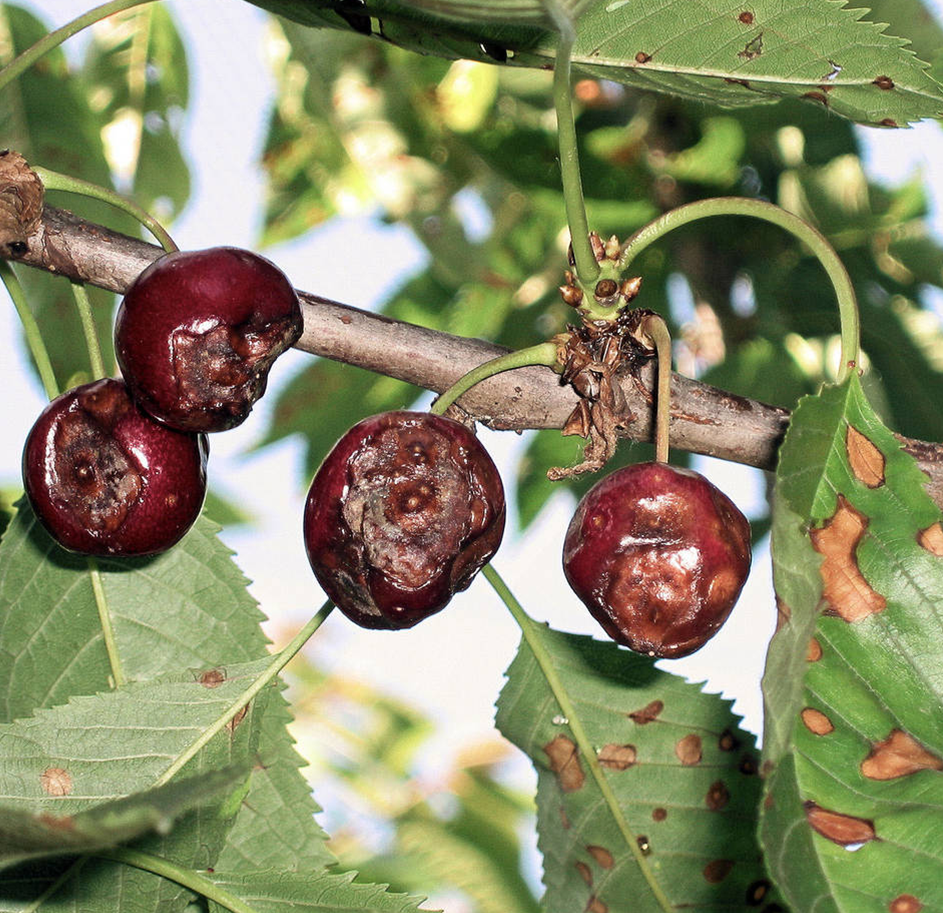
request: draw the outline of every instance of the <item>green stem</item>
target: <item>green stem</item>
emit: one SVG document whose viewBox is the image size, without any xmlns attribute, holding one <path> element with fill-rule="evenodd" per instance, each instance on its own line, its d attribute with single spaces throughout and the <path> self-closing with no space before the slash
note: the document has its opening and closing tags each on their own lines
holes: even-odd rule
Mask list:
<svg viewBox="0 0 943 913">
<path fill-rule="evenodd" d="M 312 618 L 285 647 L 274 656 L 271 662 L 266 668 L 232 703 L 223 714 L 207 729 L 181 754 L 174 761 L 154 783 L 154 787 L 162 786 L 168 782 L 219 732 L 229 723 L 231 719 L 257 695 L 269 682 L 273 680 L 289 661 L 296 655 L 329 615 L 335 606 L 329 599 Z"/>
<path fill-rule="evenodd" d="M 113 14 L 154 0 L 111 0 L 90 10 L 61 27 L 47 34 L 33 45 L 24 51 L 0 71 L 0 91 L 42 57 L 85 28 Z"/>
<path fill-rule="evenodd" d="M 117 646 L 111 615 L 100 572 L 95 558 L 88 556 L 87 561 L 104 641 L 112 673 L 113 687 L 117 688 L 123 686 L 127 680 L 124 674 L 119 652 Z"/>
<path fill-rule="evenodd" d="M 105 378 L 107 375 L 89 298 L 84 284 L 72 280 L 71 284 L 73 295 L 75 299 L 88 351 L 92 374 L 95 379 Z"/>
<path fill-rule="evenodd" d="M 816 229 L 797 216 L 773 204 L 755 199 L 731 197 L 705 199 L 673 209 L 641 229 L 626 242 L 619 265 L 624 271 L 643 250 L 673 229 L 702 218 L 724 215 L 743 215 L 755 217 L 783 228 L 807 245 L 819 260 L 831 280 L 837 297 L 841 324 L 841 364 L 838 374 L 839 383 L 845 381 L 858 364 L 860 345 L 860 322 L 855 292 L 847 270 L 828 240 Z"/>
<path fill-rule="evenodd" d="M 151 232 L 167 253 L 179 249 L 168 233 L 159 222 L 136 203 L 113 190 L 67 175 L 61 174 L 39 166 L 34 166 L 33 171 L 38 174 L 47 190 L 74 193 L 105 202 L 129 214 Z"/>
<path fill-rule="evenodd" d="M 584 284 L 594 284 L 601 272 L 590 242 L 588 222 L 583 192 L 571 88 L 571 54 L 575 36 L 572 20 L 551 1 L 546 7 L 561 33 L 555 57 L 553 84 L 553 98 L 556 111 L 562 186 L 566 213 L 577 275 Z"/>
<path fill-rule="evenodd" d="M 11 298 L 21 321 L 28 346 L 40 376 L 47 398 L 53 400 L 59 393 L 57 380 L 38 324 L 30 308 L 21 285 L 8 261 L 0 259 L 0 278 Z"/>
<path fill-rule="evenodd" d="M 655 460 L 664 463 L 668 461 L 669 451 L 670 393 L 672 351 L 671 346 L 671 339 L 666 323 L 660 315 L 650 313 L 641 323 L 640 329 L 651 338 L 655 346 L 657 362 L 657 381 L 655 427 Z"/>
<path fill-rule="evenodd" d="M 175 882 L 235 913 L 258 913 L 253 907 L 204 876 L 191 869 L 186 868 L 161 857 L 125 847 L 117 847 L 98 854 L 99 858 L 110 860 L 140 869 Z"/>
<path fill-rule="evenodd" d="M 656 879 L 635 835 L 630 828 L 620 805 L 597 758 L 596 752 L 585 730 L 575 707 L 558 673 L 553 660 L 542 639 L 542 628 L 530 618 L 496 570 L 490 564 L 485 566 L 482 572 L 509 610 L 517 623 L 569 726 L 579 749 L 591 772 L 623 837 L 661 909 L 669 913 L 675 909 Z"/>
<path fill-rule="evenodd" d="M 463 375 L 434 402 L 429 411 L 433 414 L 441 415 L 462 395 L 478 383 L 492 376 L 505 371 L 527 366 L 536 365 L 552 366 L 557 360 L 557 345 L 550 341 L 499 356 L 482 364 Z"/>
</svg>

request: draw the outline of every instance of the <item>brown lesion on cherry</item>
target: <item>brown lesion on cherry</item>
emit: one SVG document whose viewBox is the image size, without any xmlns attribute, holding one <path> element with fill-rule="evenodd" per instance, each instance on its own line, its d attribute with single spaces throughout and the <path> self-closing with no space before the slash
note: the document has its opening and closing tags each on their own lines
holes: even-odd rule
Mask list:
<svg viewBox="0 0 943 913">
<path fill-rule="evenodd" d="M 913 736 L 902 730 L 894 728 L 884 740 L 873 744 L 871 751 L 861 765 L 861 774 L 869 779 L 885 781 L 912 775 L 925 770 L 938 771 L 943 770 L 943 760 L 918 742 Z"/>
</svg>

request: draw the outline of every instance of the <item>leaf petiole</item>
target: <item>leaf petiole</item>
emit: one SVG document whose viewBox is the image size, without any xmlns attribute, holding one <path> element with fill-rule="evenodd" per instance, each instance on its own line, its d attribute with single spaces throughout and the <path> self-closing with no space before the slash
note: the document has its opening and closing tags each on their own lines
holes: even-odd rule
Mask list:
<svg viewBox="0 0 943 913">
<path fill-rule="evenodd" d="M 95 325 L 90 302 L 87 292 L 83 284 L 75 281 L 71 281 L 71 287 L 78 311 L 89 356 L 91 370 L 94 380 L 104 378 L 107 374 Z"/>
</svg>

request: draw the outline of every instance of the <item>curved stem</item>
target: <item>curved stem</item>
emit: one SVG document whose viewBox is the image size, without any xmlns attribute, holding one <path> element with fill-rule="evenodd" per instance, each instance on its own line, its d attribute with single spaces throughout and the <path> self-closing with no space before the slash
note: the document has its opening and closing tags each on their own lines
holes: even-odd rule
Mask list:
<svg viewBox="0 0 943 913">
<path fill-rule="evenodd" d="M 657 361 L 657 381 L 655 427 L 655 460 L 663 463 L 668 461 L 669 448 L 670 398 L 671 364 L 672 358 L 671 339 L 666 323 L 660 315 L 650 313 L 641 323 L 640 329 L 651 338 L 655 346 Z"/>
<path fill-rule="evenodd" d="M 116 13 L 154 0 L 111 0 L 90 10 L 73 20 L 48 34 L 20 54 L 6 66 L 0 70 L 0 91 L 43 56 L 83 29 Z"/>
<path fill-rule="evenodd" d="M 639 253 L 673 229 L 702 218 L 724 215 L 743 215 L 755 217 L 784 228 L 809 247 L 823 266 L 831 281 L 837 297 L 841 324 L 841 364 L 838 374 L 839 382 L 845 381 L 859 360 L 860 340 L 860 326 L 857 302 L 851 279 L 844 265 L 824 235 L 796 215 L 768 202 L 747 198 L 732 197 L 707 199 L 684 205 L 668 212 L 641 229 L 626 242 L 620 260 L 620 267 L 625 270 Z"/>
<path fill-rule="evenodd" d="M 38 324 L 30 308 L 21 285 L 12 268 L 6 260 L 0 260 L 0 278 L 13 302 L 23 327 L 27 343 L 40 376 L 47 398 L 53 400 L 59 393 L 57 380 Z"/>
<path fill-rule="evenodd" d="M 82 283 L 72 281 L 71 285 L 82 327 L 88 352 L 93 379 L 103 379 L 107 374 L 95 325 L 90 302 L 86 289 Z"/>
<path fill-rule="evenodd" d="M 110 189 L 67 175 L 61 174 L 39 166 L 34 166 L 33 171 L 38 174 L 46 189 L 74 193 L 105 202 L 129 214 L 151 232 L 167 253 L 179 249 L 168 233 L 159 222 L 144 209 L 126 197 Z"/>
<path fill-rule="evenodd" d="M 433 414 L 441 415 L 462 395 L 478 383 L 498 373 L 526 366 L 539 365 L 551 366 L 557 362 L 557 344 L 550 342 L 545 342 L 534 346 L 514 351 L 485 362 L 464 375 L 436 399 L 429 411 Z"/>
<path fill-rule="evenodd" d="M 332 611 L 335 605 L 328 599 L 321 608 L 284 648 L 276 654 L 266 668 L 233 702 L 222 715 L 209 727 L 182 753 L 174 761 L 154 783 L 154 787 L 162 786 L 168 782 L 244 707 L 268 684 L 301 649 Z"/>
<path fill-rule="evenodd" d="M 599 763 L 596 753 L 573 703 L 542 640 L 542 628 L 530 618 L 493 566 L 489 564 L 484 567 L 482 572 L 509 610 L 517 623 L 568 724 L 576 742 L 601 792 L 621 834 L 628 845 L 661 910 L 670 913 L 675 909 L 658 882 L 627 821 L 620 805 Z"/>
<path fill-rule="evenodd" d="M 118 847 L 96 854 L 101 858 L 128 865 L 173 881 L 212 901 L 233 913 L 256 913 L 255 908 L 199 873 L 164 858 L 125 847 Z"/>
</svg>

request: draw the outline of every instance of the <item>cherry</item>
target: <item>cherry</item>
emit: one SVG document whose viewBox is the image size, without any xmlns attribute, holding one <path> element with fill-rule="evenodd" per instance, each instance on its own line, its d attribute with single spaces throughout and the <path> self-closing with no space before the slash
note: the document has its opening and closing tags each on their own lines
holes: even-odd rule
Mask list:
<svg viewBox="0 0 943 913">
<path fill-rule="evenodd" d="M 155 421 L 134 403 L 124 382 L 106 379 L 74 388 L 53 400 L 42 412 L 27 437 L 22 464 L 24 487 L 37 518 L 58 543 L 72 551 L 95 556 L 142 556 L 162 552 L 177 542 L 194 523 L 202 507 L 206 489 L 207 444 L 205 436 L 176 431 Z"/>
<path fill-rule="evenodd" d="M 660 462 L 646 462 L 622 468 L 597 483 L 582 499 L 568 528 L 564 543 L 563 567 L 570 586 L 612 639 L 642 653 L 658 657 L 681 657 L 697 650 L 718 631 L 734 607 L 751 565 L 750 524 L 730 499 L 699 473 Z"/>
<path fill-rule="evenodd" d="M 241 423 L 265 390 L 268 372 L 276 358 L 301 336 L 303 324 L 299 300 L 286 276 L 268 260 L 247 250 L 219 247 L 205 250 L 169 253 L 150 265 L 135 280 L 118 309 L 115 326 L 115 347 L 119 366 L 135 399 L 154 417 L 179 430 L 199 432 L 223 431 Z"/>
<path fill-rule="evenodd" d="M 304 513 L 304 538 L 311 567 L 325 592 L 344 613 L 363 628 L 405 629 L 443 608 L 457 591 L 464 590 L 501 544 L 505 521 L 505 501 L 502 483 L 494 463 L 473 433 L 460 423 L 429 413 L 394 411 L 367 418 L 351 428 L 326 457 L 312 482 Z"/>
</svg>

